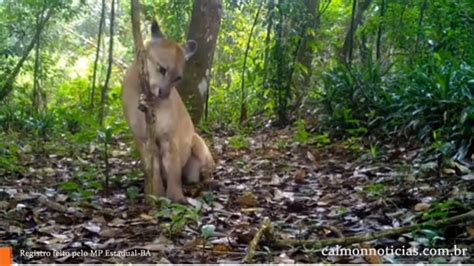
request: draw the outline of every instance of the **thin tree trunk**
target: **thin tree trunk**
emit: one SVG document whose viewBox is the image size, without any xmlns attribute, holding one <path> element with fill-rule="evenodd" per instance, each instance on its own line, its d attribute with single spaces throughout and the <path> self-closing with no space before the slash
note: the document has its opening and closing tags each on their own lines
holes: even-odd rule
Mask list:
<svg viewBox="0 0 474 266">
<path fill-rule="evenodd" d="M 102 47 L 99 46 L 95 43 L 81 35 L 75 32 L 71 29 L 61 24 L 61 28 L 75 36 L 83 41 L 88 45 L 89 45 L 93 48 L 96 49 L 100 47 L 99 52 L 102 56 L 103 57 L 108 51 Z M 127 69 L 127 64 L 120 59 L 114 56 L 113 61 L 114 65 L 124 71 L 125 70 Z M 105 42 L 101 41 L 102 45 Z M 118 14 L 116 9 L 115 13 Z M 99 72 L 99 69 L 96 70 Z M 101 57 L 100 55 L 99 58 Z M 100 65 L 99 63 L 98 66 Z"/>
<path fill-rule="evenodd" d="M 267 6 L 268 12 L 267 22 L 268 21 L 266 32 L 265 42 L 264 63 L 263 69 L 264 73 L 263 81 L 263 85 L 264 89 L 266 87 L 269 61 L 270 39 L 272 26 L 273 26 L 273 19 L 274 15 L 273 10 L 275 6 L 274 1 L 275 0 L 268 0 L 268 8 Z"/>
<path fill-rule="evenodd" d="M 299 106 L 299 105 L 304 97 L 304 92 L 308 91 L 310 84 L 312 72 L 311 71 L 314 54 L 312 47 L 312 45 L 315 40 L 315 35 L 320 25 L 320 20 L 321 16 L 320 11 L 320 0 L 305 0 L 304 3 L 309 16 L 308 21 L 304 24 L 303 29 L 303 33 L 300 46 L 297 57 L 297 63 L 303 66 L 302 76 L 302 80 L 296 83 L 296 91 L 295 89 L 296 96 L 295 107 Z M 313 32 L 309 35 L 308 33 L 309 28 Z"/>
<path fill-rule="evenodd" d="M 131 17 L 133 38 L 136 51 L 136 57 L 139 67 L 140 77 L 141 93 L 146 97 L 152 97 L 152 93 L 150 91 L 149 76 L 146 64 L 146 53 L 140 29 L 140 5 L 139 0 L 131 0 Z M 145 183 L 145 192 L 146 198 L 148 201 L 149 197 L 157 194 L 154 176 L 154 164 L 153 155 L 158 153 L 158 148 L 155 141 L 155 118 L 151 106 L 145 105 L 139 105 L 140 110 L 145 113 L 147 129 L 147 139 L 146 144 L 147 156 L 145 164 L 146 168 Z M 151 101 L 145 101 L 145 104 L 149 103 Z"/>
<path fill-rule="evenodd" d="M 309 15 L 308 21 L 304 25 L 301 48 L 298 54 L 298 63 L 304 66 L 305 70 L 302 74 L 303 74 L 303 81 L 301 85 L 305 87 L 309 86 L 311 74 L 311 65 L 313 57 L 313 51 L 311 46 L 315 39 L 314 35 L 319 27 L 320 25 L 320 16 L 319 12 L 320 4 L 320 0 L 304 0 L 305 6 Z M 311 29 L 313 33 L 308 35 L 308 29 Z"/>
<path fill-rule="evenodd" d="M 343 57 L 346 62 L 350 65 L 352 60 L 353 40 L 353 37 L 355 29 L 355 16 L 357 5 L 357 0 L 353 0 L 353 2 L 351 14 L 350 28 L 345 40 L 343 47 Z"/>
<path fill-rule="evenodd" d="M 209 87 L 211 75 L 211 69 L 221 20 L 222 8 L 222 0 L 195 0 L 194 2 L 191 21 L 187 37 L 190 40 L 195 40 L 198 44 L 196 53 L 188 60 L 183 82 L 179 87 L 180 93 L 191 115 L 192 119 L 195 124 L 199 122 L 203 112 L 203 104 L 209 92 Z"/>
<path fill-rule="evenodd" d="M 282 126 L 286 124 L 287 120 L 286 99 L 283 93 L 283 90 L 286 89 L 285 82 L 289 82 L 284 77 L 286 69 L 287 71 L 284 61 L 283 44 L 284 40 L 283 35 L 283 30 L 284 16 L 282 8 L 282 3 L 278 1 L 277 5 L 278 13 L 278 22 L 276 25 L 276 41 L 275 50 L 277 69 L 276 68 L 277 75 L 276 79 L 278 83 L 271 85 L 276 85 L 277 93 L 277 103 L 278 125 Z"/>
<path fill-rule="evenodd" d="M 90 101 L 89 103 L 91 110 L 94 106 L 94 102 L 96 86 L 96 82 L 97 68 L 99 59 L 102 34 L 105 18 L 105 0 L 102 0 L 101 11 L 97 41 L 96 53 L 95 58 L 93 70 L 92 82 L 92 86 L 90 94 Z"/>
<path fill-rule="evenodd" d="M 44 18 L 39 25 L 38 29 L 30 42 L 25 50 L 23 55 L 18 62 L 15 67 L 6 79 L 6 81 L 2 84 L 2 88 L 0 90 L 0 101 L 4 100 L 10 93 L 12 91 L 14 82 L 20 71 L 23 65 L 27 59 L 31 51 L 35 46 L 39 39 L 39 34 L 41 33 L 49 19 L 50 19 L 54 11 L 49 10 Z"/>
<path fill-rule="evenodd" d="M 370 5 L 372 0 L 353 0 L 352 13 L 350 26 L 345 38 L 342 51 L 342 58 L 345 63 L 350 66 L 352 62 L 353 57 L 354 39 L 355 31 L 356 33 L 358 27 L 362 22 L 364 13 L 368 9 Z"/>
<path fill-rule="evenodd" d="M 105 173 L 105 195 L 108 196 L 109 194 L 109 182 L 110 168 L 109 161 L 108 146 L 109 136 L 107 135 L 111 134 L 109 132 L 105 132 L 106 136 L 104 140 L 104 151 Z"/>
<path fill-rule="evenodd" d="M 423 21 L 424 17 L 424 13 L 427 8 L 428 4 L 428 0 L 424 0 L 421 7 L 420 6 L 420 11 L 418 23 L 418 31 L 415 44 L 415 52 L 418 53 L 419 49 L 420 49 L 419 44 L 421 36 Z"/>
<path fill-rule="evenodd" d="M 377 39 L 376 44 L 376 58 L 379 62 L 381 55 L 381 41 L 383 26 L 384 15 L 385 9 L 385 0 L 381 0 L 380 13 L 380 21 L 378 27 Z"/>
<path fill-rule="evenodd" d="M 254 21 L 251 28 L 247 42 L 246 48 L 244 56 L 244 60 L 242 69 L 241 78 L 241 99 L 240 118 L 239 122 L 241 125 L 243 121 L 246 120 L 247 116 L 246 98 L 245 85 L 245 76 L 246 66 L 248 55 L 248 53 L 250 49 L 250 45 L 253 33 L 254 30 L 258 20 L 260 12 L 264 2 L 262 1 L 259 6 L 255 16 Z"/>
<path fill-rule="evenodd" d="M 35 45 L 35 59 L 34 63 L 33 84 L 32 105 L 32 112 L 38 112 L 39 107 L 40 103 L 39 104 L 40 98 L 39 77 L 40 52 L 41 33 L 39 28 L 41 19 L 42 19 L 43 12 L 41 12 L 37 14 L 36 21 L 36 34 L 38 38 Z"/>
<path fill-rule="evenodd" d="M 105 116 L 108 93 L 109 84 L 112 70 L 113 62 L 113 50 L 114 30 L 115 8 L 115 0 L 112 0 L 111 7 L 110 29 L 109 52 L 108 63 L 108 67 L 103 88 L 102 87 L 101 94 L 100 117 L 100 124 L 102 125 L 104 121 Z"/>
</svg>

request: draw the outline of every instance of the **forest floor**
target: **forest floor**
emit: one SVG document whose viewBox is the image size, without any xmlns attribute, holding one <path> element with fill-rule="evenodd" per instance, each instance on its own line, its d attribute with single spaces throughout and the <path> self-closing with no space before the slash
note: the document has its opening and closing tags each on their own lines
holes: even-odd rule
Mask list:
<svg viewBox="0 0 474 266">
<path fill-rule="evenodd" d="M 0 243 L 14 247 L 15 263 L 112 263 L 123 262 L 146 263 L 238 263 L 246 256 L 249 244 L 259 229 L 263 218 L 268 217 L 273 227 L 273 236 L 277 238 L 300 239 L 323 239 L 376 232 L 464 213 L 472 207 L 473 177 L 462 163 L 441 164 L 422 147 L 406 144 L 402 146 L 386 145 L 368 150 L 360 149 L 358 145 L 344 142 L 321 145 L 305 145 L 291 144 L 294 136 L 290 129 L 263 131 L 248 138 L 248 145 L 228 145 L 232 138 L 221 134 L 214 135 L 212 149 L 218 163 L 211 200 L 205 205 L 196 199 L 191 200 L 192 205 L 200 205 L 200 212 L 169 206 L 158 215 L 143 204 L 143 178 L 130 178 L 140 170 L 137 161 L 132 159 L 130 144 L 116 139 L 110 147 L 110 172 L 111 178 L 108 196 L 93 191 L 103 183 L 103 175 L 96 169 L 101 156 L 98 147 L 79 152 L 53 152 L 44 147 L 42 154 L 23 152 L 21 162 L 24 172 L 16 173 L 0 170 Z M 444 248 L 468 248 L 468 254 L 448 256 L 324 256 L 319 249 L 301 246 L 285 248 L 275 246 L 266 238 L 261 239 L 253 262 L 292 263 L 327 262 L 332 263 L 356 263 L 473 262 L 474 224 L 469 221 L 443 228 L 433 228 L 364 243 L 362 247 L 387 248 L 431 247 Z M 105 251 L 128 251 L 125 258 Z M 51 251 L 51 253 L 22 253 L 22 251 Z M 100 250 L 104 252 L 94 254 L 91 250 Z M 170 227 L 170 216 L 175 225 Z M 357 243 L 352 248 L 361 248 Z"/>
</svg>

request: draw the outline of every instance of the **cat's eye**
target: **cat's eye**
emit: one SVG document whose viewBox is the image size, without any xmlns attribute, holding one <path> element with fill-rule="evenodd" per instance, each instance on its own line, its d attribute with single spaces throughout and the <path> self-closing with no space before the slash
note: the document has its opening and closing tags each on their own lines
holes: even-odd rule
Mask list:
<svg viewBox="0 0 474 266">
<path fill-rule="evenodd" d="M 158 69 L 160 73 L 164 76 L 165 76 L 167 70 L 163 67 L 161 66 L 159 66 L 159 69 Z"/>
</svg>

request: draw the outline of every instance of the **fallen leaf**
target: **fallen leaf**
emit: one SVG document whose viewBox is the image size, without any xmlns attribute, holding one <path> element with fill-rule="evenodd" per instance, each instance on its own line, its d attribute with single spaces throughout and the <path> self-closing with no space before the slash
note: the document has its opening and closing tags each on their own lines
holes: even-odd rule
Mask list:
<svg viewBox="0 0 474 266">
<path fill-rule="evenodd" d="M 233 250 L 232 249 L 230 246 L 222 244 L 218 244 L 213 247 L 213 252 L 220 253 L 220 254 L 224 254 L 229 252 Z"/>
<path fill-rule="evenodd" d="M 306 183 L 306 171 L 304 169 L 300 169 L 295 173 L 294 180 L 295 178 L 295 183 L 300 184 Z"/>
<path fill-rule="evenodd" d="M 474 226 L 468 226 L 467 225 L 466 230 L 469 236 L 473 237 L 474 235 Z"/>
<path fill-rule="evenodd" d="M 277 257 L 274 259 L 274 263 L 290 264 L 294 264 L 295 262 L 296 261 L 292 259 L 287 255 L 285 254 L 287 253 L 283 253 L 281 254 Z"/>
<path fill-rule="evenodd" d="M 243 207 L 254 207 L 258 205 L 258 202 L 256 197 L 253 193 L 249 192 L 250 193 L 247 193 L 236 200 L 239 205 Z"/>
<path fill-rule="evenodd" d="M 88 223 L 84 225 L 84 228 L 89 231 L 93 233 L 97 233 L 98 234 L 101 230 L 100 226 L 92 222 L 88 222 Z"/>
<path fill-rule="evenodd" d="M 11 234 L 15 233 L 19 235 L 21 235 L 23 233 L 23 229 L 17 226 L 11 225 L 10 225 L 8 229 L 9 233 Z"/>
<path fill-rule="evenodd" d="M 145 213 L 143 213 L 139 215 L 141 216 L 140 217 L 143 219 L 149 221 L 154 220 L 156 219 L 152 216 Z"/>
<path fill-rule="evenodd" d="M 173 243 L 163 235 L 161 235 L 151 243 L 147 245 L 143 246 L 137 246 L 130 248 L 130 250 L 135 249 L 146 249 L 152 251 L 156 251 L 167 252 L 171 251 L 174 247 Z"/>
<path fill-rule="evenodd" d="M 313 162 L 316 162 L 315 156 L 309 151 L 307 151 L 306 155 L 309 160 Z"/>
<path fill-rule="evenodd" d="M 460 172 L 463 174 L 469 174 L 471 172 L 469 168 L 459 163 L 455 162 L 454 163 L 454 167 L 456 167 L 459 171 Z"/>
<path fill-rule="evenodd" d="M 187 202 L 192 206 L 198 209 L 204 208 L 203 207 L 203 202 L 200 201 L 193 198 L 187 198 Z"/>
<path fill-rule="evenodd" d="M 202 246 L 203 246 L 203 240 L 201 238 L 198 238 L 194 239 L 185 243 L 181 248 L 181 249 L 186 251 L 187 250 L 193 250 L 197 248 L 195 247 Z"/>
<path fill-rule="evenodd" d="M 115 237 L 121 233 L 121 230 L 120 230 L 116 228 L 108 228 L 106 229 L 105 229 L 100 232 L 100 236 L 107 238 L 111 238 Z"/>
<path fill-rule="evenodd" d="M 383 264 L 383 263 L 382 259 L 378 256 L 376 252 L 375 253 L 370 250 L 376 251 L 373 247 L 373 246 L 367 243 L 361 243 L 360 246 L 361 246 L 361 250 L 366 250 L 366 252 L 364 253 L 368 254 L 364 256 L 364 259 L 370 264 Z"/>
<path fill-rule="evenodd" d="M 5 210 L 9 207 L 9 203 L 6 201 L 0 201 L 0 210 Z"/>
<path fill-rule="evenodd" d="M 427 173 L 428 172 L 434 172 L 438 166 L 438 163 L 436 162 L 429 162 L 427 163 L 426 163 L 420 166 L 420 170 L 423 172 Z"/>
<path fill-rule="evenodd" d="M 442 171 L 443 174 L 446 175 L 452 175 L 456 174 L 456 171 L 454 169 L 448 168 L 443 168 Z"/>
<path fill-rule="evenodd" d="M 427 203 L 419 203 L 414 206 L 414 210 L 418 212 L 424 211 L 430 208 L 431 205 Z"/>
<path fill-rule="evenodd" d="M 470 181 L 474 180 L 474 174 L 467 174 L 469 175 L 465 175 L 461 176 L 461 179 L 468 181 Z"/>
<path fill-rule="evenodd" d="M 254 213 L 260 213 L 265 209 L 257 207 L 252 207 L 254 208 L 243 208 L 241 211 L 247 214 Z"/>
<path fill-rule="evenodd" d="M 123 226 L 125 224 L 125 220 L 121 219 L 116 217 L 116 218 L 113 219 L 109 224 L 109 226 Z"/>
</svg>

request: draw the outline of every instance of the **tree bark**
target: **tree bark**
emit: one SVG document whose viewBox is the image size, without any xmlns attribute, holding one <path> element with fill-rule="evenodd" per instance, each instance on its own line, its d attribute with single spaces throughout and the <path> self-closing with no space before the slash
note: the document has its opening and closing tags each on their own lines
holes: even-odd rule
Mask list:
<svg viewBox="0 0 474 266">
<path fill-rule="evenodd" d="M 347 32 L 343 46 L 342 50 L 342 54 L 341 56 L 344 62 L 350 66 L 352 62 L 353 55 L 354 41 L 354 36 L 356 31 L 358 27 L 362 22 L 364 13 L 368 9 L 370 5 L 372 0 L 353 0 L 352 13 L 351 21 L 349 29 Z"/>
<path fill-rule="evenodd" d="M 94 100 L 95 96 L 96 84 L 97 69 L 100 52 L 100 48 L 101 44 L 102 34 L 105 18 L 105 0 L 102 0 L 101 9 L 101 13 L 100 17 L 97 43 L 96 52 L 93 69 L 92 84 L 90 95 L 90 101 L 89 103 L 91 110 L 94 106 Z"/>
<path fill-rule="evenodd" d="M 209 92 L 209 88 L 211 69 L 221 20 L 222 8 L 222 0 L 195 0 L 194 2 L 191 21 L 187 37 L 190 40 L 195 40 L 198 45 L 197 52 L 188 60 L 183 82 L 178 88 L 181 96 L 185 102 L 195 125 L 199 122 L 202 115 L 204 102 Z"/>
<path fill-rule="evenodd" d="M 43 30 L 46 24 L 51 17 L 54 11 L 49 10 L 44 18 L 38 26 L 38 30 L 36 30 L 35 34 L 25 50 L 23 55 L 18 62 L 15 67 L 6 79 L 6 81 L 2 84 L 2 88 L 0 90 L 0 101 L 4 100 L 10 93 L 12 91 L 14 82 L 20 71 L 23 65 L 27 59 L 31 51 L 32 51 L 39 39 L 39 36 Z"/>
<path fill-rule="evenodd" d="M 109 44 L 109 48 L 108 67 L 104 84 L 101 91 L 101 101 L 99 117 L 99 121 L 102 126 L 103 122 L 103 121 L 105 117 L 106 103 L 107 104 L 108 89 L 111 75 L 113 63 L 113 49 L 114 31 L 115 9 L 115 0 L 112 0 L 111 7 L 110 29 L 109 36 L 110 34 Z"/>
<path fill-rule="evenodd" d="M 139 106 L 140 110 L 145 113 L 147 128 L 147 143 L 146 141 L 147 156 L 145 164 L 146 169 L 145 182 L 145 191 L 146 199 L 150 201 L 150 196 L 157 195 L 156 186 L 154 178 L 154 164 L 153 155 L 158 153 L 158 148 L 155 141 L 156 137 L 155 126 L 155 118 L 152 111 L 152 107 L 148 105 L 151 101 L 144 101 L 144 105 L 140 103 Z M 139 0 L 131 0 L 131 17 L 133 38 L 136 51 L 136 60 L 138 63 L 140 74 L 141 93 L 147 98 L 152 98 L 153 96 L 150 91 L 149 74 L 146 65 L 146 51 L 143 42 L 143 40 L 140 29 L 140 5 Z"/>
</svg>

